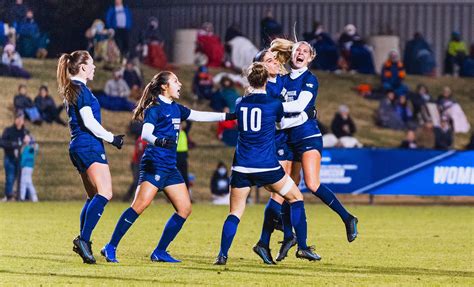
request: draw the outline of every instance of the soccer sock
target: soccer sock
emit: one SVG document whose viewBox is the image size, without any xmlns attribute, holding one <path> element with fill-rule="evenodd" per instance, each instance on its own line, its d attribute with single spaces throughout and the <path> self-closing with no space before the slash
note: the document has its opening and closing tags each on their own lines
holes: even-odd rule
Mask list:
<svg viewBox="0 0 474 287">
<path fill-rule="evenodd" d="M 90 202 L 85 215 L 85 219 L 83 228 L 80 235 L 81 239 L 88 242 L 90 239 L 93 230 L 97 224 L 99 220 L 102 215 L 105 206 L 108 202 L 107 198 L 104 197 L 98 194 L 96 194 Z"/>
<path fill-rule="evenodd" d="M 170 218 L 166 224 L 159 242 L 155 250 L 156 251 L 166 251 L 166 250 L 169 245 L 174 239 L 178 233 L 181 229 L 186 220 L 186 219 L 180 216 L 176 213 L 174 213 Z"/>
<path fill-rule="evenodd" d="M 290 205 L 289 203 L 285 201 L 282 205 L 281 210 L 281 214 L 283 227 L 284 239 L 285 241 L 293 239 L 294 235 L 293 234 L 293 228 L 291 220 L 291 210 Z"/>
<path fill-rule="evenodd" d="M 319 198 L 328 206 L 339 215 L 344 222 L 346 222 L 350 217 L 351 216 L 334 194 L 326 185 L 322 184 L 321 184 L 315 193 L 314 191 L 313 194 Z"/>
<path fill-rule="evenodd" d="M 119 219 L 116 226 L 111 238 L 109 244 L 115 247 L 117 247 L 120 241 L 125 234 L 135 221 L 138 218 L 139 214 L 137 213 L 131 207 L 124 211 L 123 213 Z"/>
<path fill-rule="evenodd" d="M 80 216 L 80 232 L 82 232 L 85 220 L 86 212 L 88 207 L 91 200 L 92 199 L 87 198 L 85 203 L 81 211 Z"/>
<path fill-rule="evenodd" d="M 264 220 L 260 239 L 260 243 L 267 247 L 269 246 L 270 240 L 271 235 L 275 228 L 275 222 L 278 221 L 278 217 L 280 216 L 281 210 L 281 204 L 270 198 L 265 208 L 264 215 Z"/>
<path fill-rule="evenodd" d="M 291 204 L 291 222 L 295 230 L 298 246 L 299 249 L 307 249 L 306 238 L 307 240 L 307 226 L 305 210 L 303 201 L 296 201 Z"/>
<path fill-rule="evenodd" d="M 239 225 L 240 220 L 237 216 L 230 214 L 227 218 L 223 226 L 221 240 L 221 246 L 220 250 L 219 255 L 222 255 L 226 257 L 228 256 L 228 250 L 229 250 L 232 243 L 234 237 L 237 231 L 238 223 Z"/>
</svg>

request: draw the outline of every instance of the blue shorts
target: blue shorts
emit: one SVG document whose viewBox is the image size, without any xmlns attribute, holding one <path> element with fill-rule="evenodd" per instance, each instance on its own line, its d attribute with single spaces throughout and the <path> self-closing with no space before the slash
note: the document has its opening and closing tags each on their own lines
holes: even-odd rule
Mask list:
<svg viewBox="0 0 474 287">
<path fill-rule="evenodd" d="M 254 173 L 243 173 L 232 170 L 230 184 L 231 187 L 236 188 L 241 188 L 255 186 L 255 185 L 259 186 L 263 186 L 275 183 L 282 179 L 286 174 L 281 166 L 279 169 L 271 171 L 260 172 Z"/>
<path fill-rule="evenodd" d="M 293 161 L 297 161 L 300 162 L 303 154 L 304 152 L 312 150 L 318 150 L 321 155 L 322 155 L 323 144 L 322 140 L 322 136 L 318 136 L 314 137 L 308 138 L 302 140 L 298 142 L 290 143 L 288 143 L 288 145 L 293 154 Z"/>
<path fill-rule="evenodd" d="M 282 143 L 276 146 L 276 154 L 278 161 L 292 161 L 293 159 L 293 153 L 290 149 L 287 143 L 285 142 L 286 143 Z"/>
<path fill-rule="evenodd" d="M 108 164 L 108 162 L 106 158 L 105 151 L 99 151 L 95 150 L 87 151 L 78 151 L 70 150 L 69 153 L 70 158 L 73 164 L 79 172 L 80 173 L 84 173 L 92 164 L 96 162 L 104 164 Z"/>
<path fill-rule="evenodd" d="M 140 169 L 138 185 L 146 181 L 150 183 L 156 187 L 161 190 L 168 186 L 177 184 L 184 183 L 184 179 L 179 171 L 176 167 L 169 169 L 160 169 L 153 171 L 155 172 L 142 168 L 142 165 Z"/>
</svg>

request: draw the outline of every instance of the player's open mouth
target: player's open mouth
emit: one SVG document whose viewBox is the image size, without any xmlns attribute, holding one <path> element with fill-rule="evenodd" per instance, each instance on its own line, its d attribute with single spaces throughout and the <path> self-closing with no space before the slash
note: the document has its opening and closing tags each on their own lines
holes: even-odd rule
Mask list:
<svg viewBox="0 0 474 287">
<path fill-rule="evenodd" d="M 303 63 L 304 61 L 304 56 L 298 56 L 296 59 L 297 62 L 299 63 Z"/>
</svg>

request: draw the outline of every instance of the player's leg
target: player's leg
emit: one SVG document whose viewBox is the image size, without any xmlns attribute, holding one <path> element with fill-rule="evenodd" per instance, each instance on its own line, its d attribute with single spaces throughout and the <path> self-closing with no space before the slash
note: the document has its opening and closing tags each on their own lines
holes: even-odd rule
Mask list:
<svg viewBox="0 0 474 287">
<path fill-rule="evenodd" d="M 305 182 L 308 189 L 323 202 L 339 215 L 345 225 L 346 229 L 347 241 L 352 242 L 357 236 L 357 218 L 349 213 L 331 190 L 325 185 L 320 183 L 321 153 L 315 149 L 304 152 L 302 156 L 302 163 Z"/>
<path fill-rule="evenodd" d="M 151 255 L 151 260 L 154 261 L 174 263 L 181 262 L 181 261 L 174 258 L 168 254 L 166 250 L 171 242 L 172 242 L 181 229 L 187 218 L 191 213 L 191 200 L 186 186 L 183 181 L 182 183 L 167 186 L 163 189 L 166 195 L 174 207 L 176 211 L 169 219 L 166 224 L 159 242 L 157 246 Z"/>
<path fill-rule="evenodd" d="M 250 187 L 232 187 L 230 194 L 230 212 L 225 221 L 223 226 L 221 238 L 221 242 L 219 254 L 214 264 L 217 265 L 225 265 L 227 260 L 228 255 L 228 251 L 230 248 L 233 240 L 237 231 L 237 227 L 244 212 L 247 198 L 250 192 Z"/>
</svg>

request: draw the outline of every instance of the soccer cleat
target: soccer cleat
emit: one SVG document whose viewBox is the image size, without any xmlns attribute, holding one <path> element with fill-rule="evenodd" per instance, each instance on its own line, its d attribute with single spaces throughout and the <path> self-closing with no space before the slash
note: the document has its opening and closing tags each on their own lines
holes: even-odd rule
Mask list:
<svg viewBox="0 0 474 287">
<path fill-rule="evenodd" d="M 355 217 L 351 215 L 349 219 L 345 222 L 346 232 L 348 242 L 350 242 L 354 241 L 357 237 L 358 233 L 357 229 L 358 219 Z"/>
<path fill-rule="evenodd" d="M 268 246 L 264 246 L 259 242 L 253 247 L 253 251 L 262 259 L 265 264 L 273 265 L 277 264 L 273 261 L 273 259 L 271 255 L 271 251 Z"/>
<path fill-rule="evenodd" d="M 87 242 L 83 240 L 78 235 L 73 241 L 73 251 L 77 253 L 82 258 L 84 263 L 91 264 L 95 264 L 96 260 L 93 255 L 91 246 L 92 242 Z"/>
<path fill-rule="evenodd" d="M 285 258 L 286 258 L 288 253 L 291 248 L 297 244 L 297 240 L 295 236 L 292 237 L 294 238 L 278 242 L 282 244 L 279 251 L 277 255 L 276 261 L 281 261 Z"/>
<path fill-rule="evenodd" d="M 113 246 L 109 244 L 106 244 L 101 251 L 101 255 L 104 256 L 107 262 L 116 263 L 118 263 L 118 261 L 116 258 L 116 247 Z"/>
<path fill-rule="evenodd" d="M 298 249 L 296 253 L 296 257 L 302 259 L 306 259 L 310 261 L 317 261 L 321 260 L 321 258 L 318 254 L 314 252 L 314 246 L 311 246 L 306 249 Z"/>
<path fill-rule="evenodd" d="M 226 265 L 227 259 L 227 257 L 223 255 L 218 255 L 216 259 L 215 260 L 214 265 Z"/>
<path fill-rule="evenodd" d="M 166 251 L 162 250 L 155 250 L 151 255 L 150 257 L 152 262 L 162 262 L 173 263 L 177 263 L 181 262 L 181 261 L 174 258 Z"/>
</svg>

